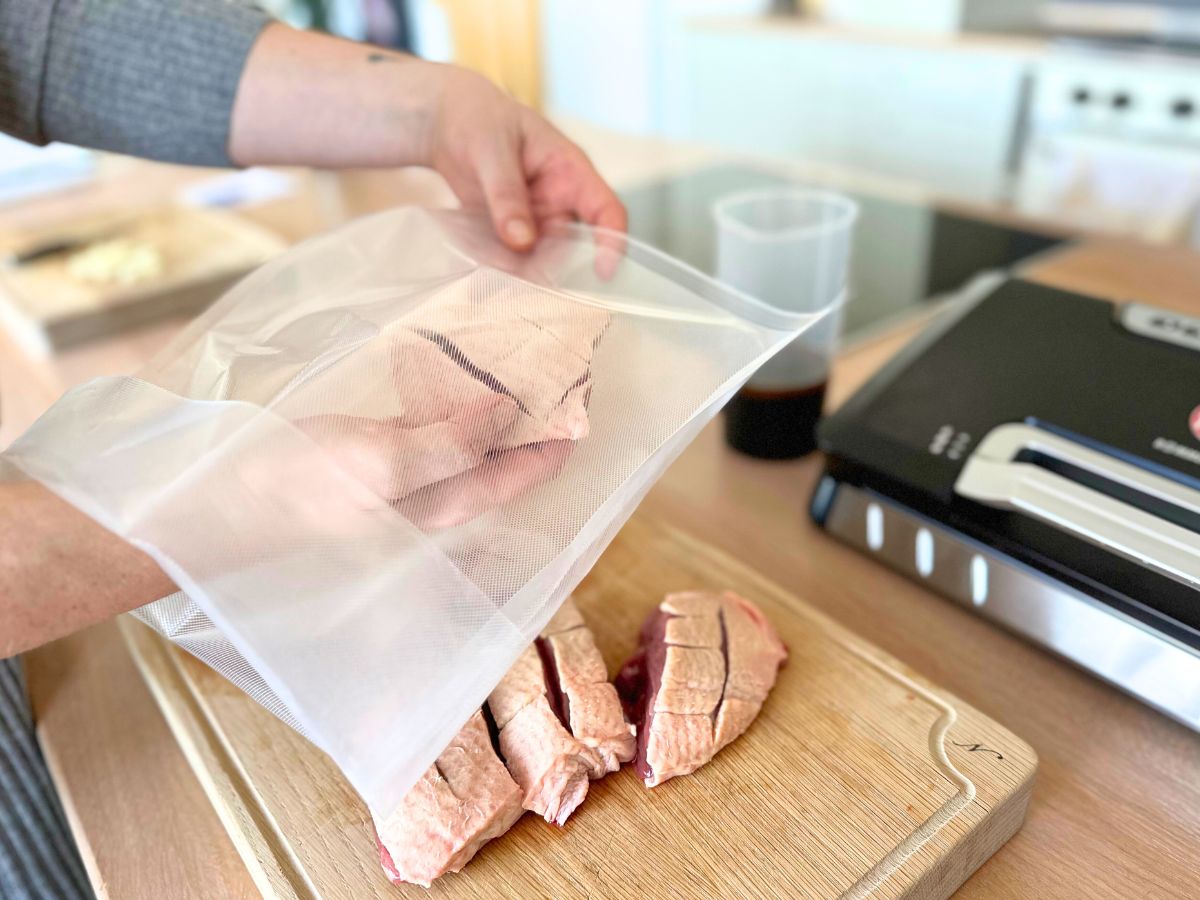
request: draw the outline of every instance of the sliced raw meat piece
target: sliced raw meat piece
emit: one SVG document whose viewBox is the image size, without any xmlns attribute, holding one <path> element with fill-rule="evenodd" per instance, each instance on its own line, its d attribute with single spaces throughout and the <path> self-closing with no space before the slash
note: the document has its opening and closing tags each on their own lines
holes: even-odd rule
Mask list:
<svg viewBox="0 0 1200 900">
<path fill-rule="evenodd" d="M 585 798 L 589 779 L 598 779 L 632 758 L 635 748 L 632 727 L 625 722 L 616 689 L 607 681 L 607 670 L 591 635 L 572 600 L 568 598 L 532 646 L 526 649 L 490 696 L 488 704 L 500 732 L 500 747 L 512 775 L 525 792 L 525 807 L 560 825 Z"/>
<path fill-rule="evenodd" d="M 714 727 L 713 748 L 714 754 L 740 736 L 756 718 L 762 707 L 762 702 L 729 698 L 722 702 Z"/>
<path fill-rule="evenodd" d="M 712 648 L 721 647 L 721 624 L 719 616 L 696 616 L 676 615 L 668 617 L 665 623 L 665 642 L 670 645 L 681 647 Z"/>
<path fill-rule="evenodd" d="M 563 726 L 544 695 L 520 710 L 500 731 L 500 748 L 512 777 L 523 789 L 523 807 L 540 815 L 547 821 L 562 825 L 586 797 L 591 772 L 600 764 L 595 752 L 574 738 Z"/>
<path fill-rule="evenodd" d="M 569 697 L 569 723 L 574 736 L 598 755 L 590 774 L 593 780 L 601 778 L 606 774 L 618 771 L 621 765 L 632 760 L 636 749 L 633 727 L 625 721 L 620 701 L 615 688 L 610 682 L 579 684 L 564 689 L 564 695 Z"/>
<path fill-rule="evenodd" d="M 786 649 L 757 606 L 730 591 L 720 595 L 691 592 L 668 595 L 642 626 L 638 649 L 623 668 L 615 682 L 629 718 L 637 724 L 638 743 L 634 767 L 649 788 L 677 775 L 688 774 L 709 761 L 713 755 L 743 733 L 757 715 L 786 656 Z"/>
<path fill-rule="evenodd" d="M 541 633 L 541 637 L 547 637 L 581 627 L 584 627 L 586 623 L 572 598 L 568 597 L 556 612 Z"/>
<path fill-rule="evenodd" d="M 389 335 L 391 341 L 385 348 L 395 390 L 398 409 L 397 417 L 404 427 L 418 427 L 452 419 L 463 409 L 472 407 L 493 396 L 508 396 L 500 385 L 472 376 L 436 342 L 421 334 L 404 327 Z M 508 397 L 519 407 L 516 399 Z"/>
<path fill-rule="evenodd" d="M 561 826 L 586 796 L 590 774 L 602 765 L 599 754 L 571 735 L 554 709 L 542 659 L 535 643 L 527 648 L 489 696 L 488 704 L 499 731 L 499 745 L 509 770 L 523 791 L 523 807 Z"/>
<path fill-rule="evenodd" d="M 647 785 L 653 787 L 674 776 L 689 774 L 713 757 L 713 724 L 710 715 L 677 714 L 655 710 L 653 721 L 653 728 L 647 738 L 645 758 L 653 763 L 651 777 L 644 780 Z"/>
<path fill-rule="evenodd" d="M 535 646 L 531 645 L 525 649 L 488 698 L 488 706 L 496 726 L 502 731 L 521 709 L 540 699 L 545 699 L 547 690 L 542 661 Z"/>
<path fill-rule="evenodd" d="M 712 616 L 717 614 L 720 604 L 719 595 L 709 593 L 693 592 L 680 592 L 666 595 L 660 606 L 661 611 L 678 616 Z"/>
<path fill-rule="evenodd" d="M 556 700 L 560 717 L 576 738 L 597 751 L 601 766 L 591 774 L 596 778 L 618 770 L 621 764 L 633 758 L 636 744 L 632 727 L 625 721 L 616 688 L 608 681 L 607 670 L 590 631 L 586 626 L 572 599 L 568 598 L 538 640 L 552 693 Z"/>
<path fill-rule="evenodd" d="M 719 647 L 674 646 L 665 640 L 665 654 L 654 706 L 655 713 L 664 712 L 710 716 L 720 703 L 726 675 L 725 661 Z"/>
<path fill-rule="evenodd" d="M 501 448 L 554 440 L 577 440 L 587 434 L 587 411 L 592 353 L 612 318 L 606 311 L 575 302 L 491 270 L 482 269 L 446 288 L 402 324 L 405 330 L 437 347 L 442 355 L 435 368 L 439 384 L 431 396 L 421 401 L 441 410 L 443 399 L 470 396 L 482 388 L 514 398 L 523 413 Z M 401 392 L 430 381 L 424 353 L 394 358 L 393 376 Z M 459 370 L 451 374 L 444 364 L 448 361 Z"/>
<path fill-rule="evenodd" d="M 722 598 L 725 649 L 728 671 L 724 687 L 722 706 L 716 718 L 717 728 L 714 752 L 718 751 L 741 734 L 757 714 L 768 693 L 774 685 L 780 665 L 786 660 L 787 650 L 758 608 L 747 600 L 731 592 L 726 592 Z"/>
<path fill-rule="evenodd" d="M 482 269 L 445 287 L 378 338 L 379 349 L 363 357 L 366 378 L 391 378 L 396 414 L 380 418 L 343 414 L 311 415 L 295 421 L 344 469 L 424 530 L 437 530 L 457 526 L 510 501 L 557 474 L 571 451 L 571 442 L 587 435 L 592 353 L 611 320 L 607 312 L 524 283 L 496 271 Z"/>
<path fill-rule="evenodd" d="M 408 882 L 427 886 L 442 874 L 459 871 L 486 842 L 506 832 L 522 813 L 521 790 L 496 755 L 484 716 L 477 711 L 437 760 L 408 793 L 397 810 L 376 828 L 381 862 L 390 879 L 396 883 Z"/>
</svg>

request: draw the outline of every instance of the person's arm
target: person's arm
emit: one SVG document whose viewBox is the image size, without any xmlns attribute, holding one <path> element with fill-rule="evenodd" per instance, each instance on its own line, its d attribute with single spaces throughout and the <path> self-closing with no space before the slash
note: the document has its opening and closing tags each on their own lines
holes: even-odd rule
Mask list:
<svg viewBox="0 0 1200 900">
<path fill-rule="evenodd" d="M 0 484 L 0 659 L 21 652 L 177 591 L 177 587 L 152 559 L 37 483 Z"/>
<path fill-rule="evenodd" d="M 265 29 L 250 54 L 239 86 L 230 129 L 230 156 L 238 165 L 299 164 L 336 168 L 429 165 L 443 175 L 465 206 L 486 207 L 499 236 L 514 249 L 524 249 L 535 241 L 538 225 L 558 219 L 576 219 L 622 232 L 626 226 L 626 213 L 621 203 L 581 150 L 538 114 L 507 96 L 483 77 L 456 66 L 431 63 L 407 55 L 273 24 Z"/>
<path fill-rule="evenodd" d="M 271 17 L 248 0 L 7 0 L 0 1 L 0 129 L 25 141 L 41 144 L 58 141 L 165 161 L 213 166 L 229 165 L 227 149 L 230 111 L 248 53 Z"/>
<path fill-rule="evenodd" d="M 333 168 L 426 165 L 441 172 L 464 205 L 486 208 L 500 237 L 515 250 L 531 246 L 542 223 L 566 217 L 624 232 L 626 219 L 623 206 L 580 149 L 536 113 L 511 99 L 482 77 L 458 67 L 425 62 L 406 55 L 285 26 L 243 0 L 107 0 L 5 0 L 0 3 L 0 130 L 37 144 L 56 140 L 166 161 L 205 165 L 298 164 Z"/>
<path fill-rule="evenodd" d="M 627 224 L 623 206 L 580 149 L 539 116 L 471 72 L 272 23 L 248 6 L 227 0 L 114 0 L 102 4 L 83 0 L 0 0 L 0 129 L 34 142 L 61 140 L 165 160 L 214 165 L 301 164 L 333 167 L 427 165 L 440 171 L 465 205 L 486 207 L 499 235 L 513 248 L 528 248 L 543 224 L 571 217 L 622 232 Z M 0 486 L 0 656 L 18 652 L 174 591 L 174 585 L 146 556 L 37 485 Z"/>
</svg>

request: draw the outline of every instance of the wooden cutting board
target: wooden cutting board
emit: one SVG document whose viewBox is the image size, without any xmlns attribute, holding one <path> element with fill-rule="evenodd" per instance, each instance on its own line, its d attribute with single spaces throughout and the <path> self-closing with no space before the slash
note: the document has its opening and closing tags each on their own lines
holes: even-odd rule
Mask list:
<svg viewBox="0 0 1200 900">
<path fill-rule="evenodd" d="M 0 251 L 21 251 L 60 239 L 86 237 L 90 243 L 120 238 L 149 248 L 159 259 L 161 272 L 135 284 L 99 284 L 72 276 L 69 263 L 75 251 L 55 254 L 16 267 L 0 267 L 0 321 L 28 341 L 45 341 L 57 349 L 127 330 L 162 317 L 198 312 L 222 294 L 232 284 L 285 249 L 287 243 L 268 230 L 227 210 L 167 206 L 124 216 L 109 216 L 43 228 L 36 232 L 12 232 L 0 234 Z"/>
<path fill-rule="evenodd" d="M 561 831 L 528 814 L 505 836 L 487 846 L 462 873 L 441 878 L 431 889 L 392 887 L 379 869 L 368 812 L 329 759 L 215 673 L 130 618 L 122 628 L 143 673 L 255 881 L 266 896 L 347 898 L 444 897 L 947 897 L 1018 829 L 1024 817 L 1037 764 L 1035 753 L 1020 739 L 728 556 L 653 518 L 639 513 L 628 523 L 575 594 L 612 672 L 633 649 L 642 619 L 669 590 L 731 588 L 758 602 L 792 652 L 760 717 L 743 737 L 698 772 L 647 791 L 628 767 L 593 786 L 586 801 Z"/>
</svg>

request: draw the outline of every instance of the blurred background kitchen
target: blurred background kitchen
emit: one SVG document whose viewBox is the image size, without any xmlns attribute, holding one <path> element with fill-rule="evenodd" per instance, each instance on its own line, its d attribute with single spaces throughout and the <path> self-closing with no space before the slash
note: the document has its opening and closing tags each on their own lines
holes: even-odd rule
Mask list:
<svg viewBox="0 0 1200 900">
<path fill-rule="evenodd" d="M 1188 347 L 1200 331 L 1200 0 L 276 0 L 261 2 L 285 21 L 473 67 L 549 117 L 585 149 L 627 203 L 633 235 L 715 273 L 713 204 L 732 192 L 772 186 L 821 186 L 851 197 L 858 209 L 838 359 L 818 395 L 831 411 L 947 307 L 984 296 L 1008 271 L 1042 285 L 1175 311 L 1149 314 L 1164 341 Z M 959 608 L 996 610 L 983 561 L 975 555 L 954 605 L 932 599 L 933 539 L 923 527 L 898 559 L 913 585 L 842 551 L 805 516 L 822 472 L 818 455 L 792 463 L 763 462 L 729 450 L 715 422 L 663 477 L 644 505 L 791 589 L 1027 738 L 1042 756 L 1042 805 L 1010 850 L 981 871 L 977 896 L 1131 896 L 1191 883 L 1199 827 L 1194 734 L 991 625 L 972 624 Z M 286 247 L 353 217 L 403 203 L 450 205 L 454 198 L 438 175 L 422 169 L 325 173 L 300 169 L 211 170 L 159 164 L 58 145 L 38 149 L 0 136 L 0 447 L 5 446 L 68 387 L 94 376 L 131 373 L 230 284 Z M 153 709 L 112 623 L 30 656 L 30 682 L 41 742 L 111 897 L 145 895 L 146 859 L 183 860 L 207 880 L 216 868 L 204 837 L 178 837 L 177 821 L 200 822 L 181 805 L 161 801 L 130 753 L 158 729 L 162 748 L 172 740 L 155 712 L 124 726 L 134 704 Z M 1200 432 L 1200 405 L 1135 447 L 1161 470 L 1195 465 Z M 1150 673 L 1139 686 L 1102 669 L 1122 655 L 1083 640 L 1070 658 L 1147 698 L 1147 683 L 1193 699 L 1195 679 L 1162 675 L 1134 645 L 1132 669 Z M 1031 614 L 1016 627 L 1063 651 L 1059 638 L 1086 633 L 1074 620 Z M 973 436 L 948 424 L 935 432 L 929 453 L 957 463 Z M 1108 412 L 1185 394 L 1179 377 L 1150 391 L 1132 385 Z M 1073 359 L 1102 360 L 1107 345 L 1072 331 Z M 1139 414 L 1094 424 L 1096 440 L 1112 441 Z M 1014 364 L 990 367 L 1002 388 L 1022 364 L 1023 341 L 1013 340 Z M 1085 397 L 1093 386 L 1062 379 L 1041 393 Z M 879 550 L 883 526 L 867 518 L 865 553 Z M 190 778 L 187 762 L 161 750 L 163 761 Z M 1043 597 L 1022 585 L 1015 600 Z M 1162 433 L 1174 456 L 1150 442 Z M 1189 713 L 1150 697 L 1180 719 Z M 1159 373 L 1139 367 L 1144 384 Z"/>
<path fill-rule="evenodd" d="M 1200 5 L 1190 0 L 749 0 L 517 0 L 501 4 L 482 0 L 267 0 L 266 5 L 289 22 L 412 50 L 428 58 L 456 60 L 483 71 L 520 98 L 553 114 L 632 134 L 655 135 L 766 155 L 814 160 L 912 181 L 946 195 L 1157 241 L 1200 242 L 1200 65 Z"/>
<path fill-rule="evenodd" d="M 831 185 L 852 195 L 863 206 L 855 241 L 848 340 L 972 282 L 973 277 L 1029 259 L 1065 240 L 1101 236 L 1175 247 L 1200 246 L 1200 2 L 1178 0 L 608 0 L 261 0 L 287 22 L 463 64 L 483 72 L 521 100 L 542 110 L 584 146 L 628 201 L 633 233 L 703 268 L 711 268 L 711 202 L 727 192 L 782 182 Z M 60 145 L 37 149 L 0 136 L 0 250 L 9 262 L 0 272 L 0 324 L 9 338 L 34 356 L 58 362 L 51 380 L 65 384 L 105 368 L 87 346 L 160 320 L 190 314 L 286 244 L 358 214 L 400 202 L 449 203 L 446 189 L 429 173 L 326 174 L 296 171 L 254 171 L 234 175 L 129 160 Z M 13 414 L 12 379 L 0 371 L 0 393 L 8 382 L 0 442 L 13 437 L 24 418 Z M 154 347 L 166 337 L 161 331 L 122 346 Z M 104 356 L 134 367 L 139 354 L 113 355 Z"/>
</svg>

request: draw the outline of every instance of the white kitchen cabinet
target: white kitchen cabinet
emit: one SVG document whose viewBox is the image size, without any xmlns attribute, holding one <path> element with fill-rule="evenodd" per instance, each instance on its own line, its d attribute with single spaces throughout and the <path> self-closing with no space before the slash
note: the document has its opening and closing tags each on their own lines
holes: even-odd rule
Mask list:
<svg viewBox="0 0 1200 900">
<path fill-rule="evenodd" d="M 699 22 L 688 27 L 685 44 L 685 109 L 671 135 L 750 152 L 831 162 L 920 182 L 940 192 L 972 198 L 1000 199 L 1006 192 L 1021 100 L 1036 44 L 1017 40 L 969 38 L 954 40 L 906 39 L 790 24 L 745 25 Z"/>
<path fill-rule="evenodd" d="M 1037 28 L 1043 0 L 930 0 L 820 0 L 819 7 L 823 19 L 829 23 L 864 28 L 883 28 L 930 34 L 953 34 L 966 31 L 1010 31 Z"/>
<path fill-rule="evenodd" d="M 541 0 L 541 40 L 545 108 L 554 116 L 590 122 L 610 129 L 637 134 L 678 134 L 677 124 L 685 108 L 684 64 L 683 59 L 688 22 L 699 16 L 759 16 L 769 8 L 772 0 L 603 0 Z"/>
</svg>

